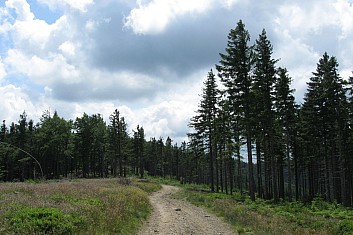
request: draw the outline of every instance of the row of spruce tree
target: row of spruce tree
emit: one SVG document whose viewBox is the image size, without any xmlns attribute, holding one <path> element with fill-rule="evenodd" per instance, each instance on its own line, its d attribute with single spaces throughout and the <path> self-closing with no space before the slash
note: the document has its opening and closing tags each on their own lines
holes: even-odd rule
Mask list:
<svg viewBox="0 0 353 235">
<path fill-rule="evenodd" d="M 273 48 L 264 29 L 252 46 L 250 42 L 250 36 L 242 21 L 239 21 L 234 29 L 230 30 L 227 46 L 224 54 L 220 52 L 220 62 L 216 65 L 217 75 L 210 71 L 205 81 L 198 110 L 189 125 L 195 130 L 189 134 L 190 142 L 189 148 L 199 155 L 206 155 L 208 164 L 208 180 L 212 191 L 224 190 L 231 193 L 236 189 L 243 191 L 244 182 L 246 182 L 248 193 L 253 201 L 256 197 L 277 200 L 283 199 L 310 200 L 318 196 L 328 201 L 335 201 L 351 207 L 353 200 L 353 97 L 353 77 L 343 81 L 338 72 L 338 63 L 336 58 L 324 53 L 311 77 L 301 106 L 295 103 L 294 91 L 291 87 L 291 79 L 286 68 L 276 67 L 277 60 L 272 58 Z M 242 155 L 246 156 L 247 167 L 245 179 L 243 174 Z"/>
<path fill-rule="evenodd" d="M 41 178 L 48 179 L 71 178 L 82 177 L 86 178 L 103 177 L 124 177 L 134 175 L 143 178 L 147 172 L 151 176 L 173 177 L 179 179 L 181 175 L 185 173 L 185 166 L 188 166 L 186 154 L 187 150 L 185 141 L 178 147 L 169 136 L 164 140 L 161 136 L 159 139 L 153 138 L 146 142 L 143 126 L 138 126 L 130 132 L 127 123 L 117 109 L 110 115 L 108 125 L 100 114 L 89 115 L 85 113 L 74 121 L 61 118 L 56 111 L 52 114 L 48 111 L 44 112 L 38 124 L 29 119 L 24 111 L 17 122 L 13 122 L 7 127 L 5 119 L 0 129 L 0 181 L 23 181 L 29 179 L 37 179 Z"/>
</svg>

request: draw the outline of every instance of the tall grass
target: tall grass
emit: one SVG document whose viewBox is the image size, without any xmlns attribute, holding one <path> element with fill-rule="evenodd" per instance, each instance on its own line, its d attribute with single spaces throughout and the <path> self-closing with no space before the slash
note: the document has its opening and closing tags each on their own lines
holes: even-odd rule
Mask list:
<svg viewBox="0 0 353 235">
<path fill-rule="evenodd" d="M 198 206 L 205 207 L 212 212 L 223 218 L 229 223 L 241 234 L 286 234 L 291 235 L 312 234 L 327 235 L 325 234 L 353 235 L 353 210 L 334 204 L 328 203 L 318 199 L 309 204 L 304 204 L 300 202 L 284 202 L 277 204 L 267 201 L 258 199 L 254 202 L 244 195 L 237 194 L 232 196 L 219 193 L 215 193 L 207 192 L 204 187 L 194 186 L 185 186 L 183 190 L 176 195 L 177 198 L 189 201 Z"/>
<path fill-rule="evenodd" d="M 27 234 L 135 234 L 141 224 L 148 216 L 152 209 L 148 199 L 148 192 L 159 190 L 159 185 L 148 182 L 141 182 L 137 180 L 129 180 L 128 183 L 122 183 L 122 181 L 117 179 L 83 179 L 81 180 L 35 183 L 0 183 L 0 234 L 23 234 L 25 230 Z"/>
</svg>

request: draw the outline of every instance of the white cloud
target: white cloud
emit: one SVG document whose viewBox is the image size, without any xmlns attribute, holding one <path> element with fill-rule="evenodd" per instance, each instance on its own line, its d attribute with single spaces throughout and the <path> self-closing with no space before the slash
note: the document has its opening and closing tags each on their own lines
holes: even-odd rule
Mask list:
<svg viewBox="0 0 353 235">
<path fill-rule="evenodd" d="M 224 8 L 231 10 L 237 3 L 247 4 L 248 0 L 195 0 L 150 0 L 146 2 L 140 0 L 136 0 L 136 7 L 131 10 L 129 15 L 125 19 L 125 23 L 124 27 L 132 29 L 136 34 L 155 34 L 164 31 L 168 25 L 179 17 L 182 17 L 187 14 L 192 15 L 196 17 L 201 14 L 204 14 L 210 10 L 220 8 Z"/>
<path fill-rule="evenodd" d="M 134 32 L 142 34 L 147 33 L 158 33 L 164 30 L 168 24 L 178 16 L 181 16 L 185 14 L 198 14 L 204 12 L 209 8 L 211 4 L 211 0 L 192 0 L 194 1 L 186 0 L 153 0 L 144 5 L 141 0 L 137 2 L 138 7 L 131 10 L 130 15 L 126 17 L 125 27 L 129 27 L 133 29 Z"/>
<path fill-rule="evenodd" d="M 39 57 L 35 55 L 31 56 L 28 56 L 17 50 L 12 49 L 8 51 L 7 57 L 4 61 L 11 67 L 13 72 L 25 75 L 35 82 L 43 85 L 47 85 L 51 84 L 58 79 L 67 83 L 76 83 L 80 81 L 79 73 L 74 66 L 67 63 L 65 58 L 61 55 L 54 54 L 44 59 Z"/>
<path fill-rule="evenodd" d="M 86 12 L 87 10 L 87 6 L 88 6 L 94 3 L 93 0 L 64 0 L 65 3 L 71 7 L 75 9 L 77 9 L 83 12 Z"/>
<path fill-rule="evenodd" d="M 286 3 L 282 4 L 279 8 L 279 16 L 276 20 L 278 24 L 287 29 L 293 34 L 303 36 L 309 33 L 318 33 L 323 27 L 327 26 L 334 25 L 336 21 L 336 15 L 332 11 L 332 2 L 323 2 L 320 4 L 313 3 L 308 6 L 304 6 L 294 2 L 290 4 Z"/>
<path fill-rule="evenodd" d="M 353 8 L 352 3 L 350 3 L 345 0 L 338 0 L 334 5 L 334 9 L 336 10 L 338 17 L 337 16 L 337 21 L 340 25 L 342 30 L 341 38 L 346 38 L 350 36 L 349 41 L 353 35 Z"/>
<path fill-rule="evenodd" d="M 69 41 L 66 41 L 60 45 L 58 49 L 61 51 L 62 51 L 63 54 L 67 56 L 75 56 L 76 52 L 76 48 L 80 46 L 81 45 L 76 45 L 73 43 Z"/>
<path fill-rule="evenodd" d="M 164 118 L 161 118 L 156 121 L 151 123 L 147 127 L 143 127 L 145 128 L 145 132 L 152 138 L 151 133 L 153 133 L 153 137 L 171 136 L 171 135 L 175 134 L 169 127 L 169 125 L 168 120 Z"/>
<path fill-rule="evenodd" d="M 36 48 L 37 49 L 41 48 L 42 49 L 44 48 L 47 42 L 50 35 L 51 29 L 50 25 L 48 25 L 45 21 L 41 20 L 36 20 L 22 21 L 16 20 L 15 24 L 13 26 L 14 30 L 12 31 L 14 35 L 13 36 L 15 40 L 14 41 L 18 46 L 23 45 Z"/>
<path fill-rule="evenodd" d="M 85 28 L 89 31 L 90 31 L 94 30 L 95 26 L 95 22 L 92 20 L 88 20 L 87 22 L 86 20 Z"/>
<path fill-rule="evenodd" d="M 293 78 L 292 87 L 296 89 L 295 93 L 297 102 L 302 102 L 302 99 L 307 88 L 307 83 L 312 75 L 312 73 L 316 68 L 316 64 L 319 59 L 321 55 L 317 52 L 309 45 L 303 42 L 301 38 L 293 38 L 295 35 L 291 35 L 287 29 L 275 28 L 274 32 L 279 36 L 281 40 L 275 45 L 273 57 L 276 58 L 281 58 L 277 64 L 279 66 L 287 68 L 289 72 L 289 76 Z"/>
<path fill-rule="evenodd" d="M 88 99 L 112 99 L 112 97 L 118 97 L 123 100 L 136 100 L 149 94 L 153 97 L 153 91 L 166 85 L 161 81 L 144 74 L 131 71 L 119 71 L 113 72 L 105 71 L 101 71 L 76 62 L 72 63 L 64 56 L 70 56 L 75 57 L 75 45 L 70 42 L 65 42 L 58 47 L 62 54 L 50 53 L 46 57 L 41 57 L 37 55 L 29 55 L 24 53 L 20 50 L 12 49 L 8 50 L 7 55 L 4 61 L 12 74 L 22 74 L 31 81 L 42 86 L 45 86 L 48 92 L 47 94 L 60 99 L 68 100 L 73 99 L 77 100 Z"/>
<path fill-rule="evenodd" d="M 62 37 L 68 37 L 69 33 L 65 29 L 65 28 L 69 29 L 67 19 L 65 15 L 61 16 L 55 23 L 51 24 L 46 23 L 44 20 L 36 19 L 33 13 L 31 12 L 29 4 L 24 0 L 8 0 L 6 3 L 6 8 L 3 8 L 2 11 L 9 12 L 14 8 L 16 12 L 16 16 L 12 16 L 10 13 L 1 15 L 2 23 L 0 32 L 9 33 L 9 37 L 10 36 L 15 47 L 27 52 L 32 53 L 40 53 L 47 49 L 48 44 L 52 43 L 54 37 L 61 34 Z"/>
<path fill-rule="evenodd" d="M 3 62 L 1 58 L 0 59 L 0 82 L 3 78 L 4 80 L 4 78 L 7 74 L 4 63 Z"/>
<path fill-rule="evenodd" d="M 333 1 L 314 1 L 303 4 L 297 3 L 299 2 L 283 3 L 278 9 L 278 16 L 275 22 L 283 28 L 287 28 L 292 34 L 298 37 L 307 37 L 313 34 L 320 34 L 322 30 L 328 27 L 338 27 L 341 31 L 341 35 L 336 35 L 344 38 L 352 34 L 353 28 L 353 6 L 346 0 L 337 0 Z"/>
<path fill-rule="evenodd" d="M 62 1 L 54 0 L 36 0 L 39 2 L 48 6 L 52 9 L 55 9 L 65 7 L 67 6 L 73 9 L 78 10 L 82 12 L 87 12 L 87 7 L 90 5 L 94 4 L 94 1 L 92 0 L 60 0 Z"/>
<path fill-rule="evenodd" d="M 72 110 L 73 118 L 78 117 L 82 117 L 83 113 L 87 113 L 89 115 L 98 114 L 102 115 L 105 120 L 105 121 L 109 121 L 109 117 L 113 112 L 115 108 L 114 104 L 113 103 L 108 101 L 109 102 L 97 102 L 77 103 L 73 103 L 72 106 Z"/>
<path fill-rule="evenodd" d="M 221 4 L 225 7 L 230 9 L 236 4 L 241 1 L 239 0 L 220 0 Z M 248 0 L 242 0 L 241 2 L 243 3 L 247 1 Z M 219 3 L 217 2 L 219 1 L 215 0 L 216 3 Z"/>
<path fill-rule="evenodd" d="M 274 44 L 275 57 L 281 58 L 280 65 L 288 68 L 290 76 L 294 78 L 293 87 L 297 90 L 296 95 L 300 102 L 307 88 L 307 82 L 316 68 L 316 63 L 326 50 L 332 56 L 336 56 L 340 65 L 339 70 L 345 71 L 345 75 L 347 70 L 352 70 L 353 63 L 351 59 L 351 55 L 353 50 L 353 43 L 351 39 L 353 36 L 353 6 L 346 0 L 335 0 L 333 1 L 315 1 L 302 3 L 298 2 L 283 3 L 279 6 L 277 16 L 274 21 L 274 31 L 278 40 Z"/>
<path fill-rule="evenodd" d="M 30 6 L 27 2 L 26 0 L 7 0 L 5 3 L 5 4 L 8 8 L 12 8 L 15 9 L 17 16 L 16 15 L 17 20 L 22 21 L 28 21 L 34 19 L 34 15 L 30 10 Z"/>
<path fill-rule="evenodd" d="M 8 19 L 9 17 L 9 13 L 7 9 L 8 8 L 1 8 L 0 6 L 0 35 L 8 33 L 11 29 L 11 24 Z"/>
<path fill-rule="evenodd" d="M 13 85 L 9 85 L 0 87 L 0 98 L 1 102 L 0 109 L 0 117 L 1 121 L 6 120 L 8 125 L 11 122 L 18 120 L 19 115 L 25 111 L 33 116 L 37 116 L 37 111 L 36 107 L 32 103 L 30 98 L 24 90 L 20 88 Z"/>
<path fill-rule="evenodd" d="M 293 65 L 297 66 L 300 65 L 307 65 L 318 59 L 320 55 L 316 52 L 314 50 L 311 46 L 307 44 L 300 38 L 291 35 L 289 30 L 285 29 L 284 30 L 280 28 L 275 28 L 275 31 L 279 36 L 281 40 L 275 45 L 275 52 L 274 57 L 281 58 L 279 64 L 283 64 L 280 66 Z"/>
<path fill-rule="evenodd" d="M 341 70 L 340 75 L 343 79 L 348 80 L 348 78 L 353 76 L 353 67 L 350 68 L 352 69 L 347 69 Z"/>
<path fill-rule="evenodd" d="M 189 130 L 187 125 L 198 106 L 201 90 L 202 82 L 207 75 L 204 69 L 196 72 L 183 82 L 173 84 L 170 88 L 159 94 L 158 98 L 154 99 L 153 104 L 140 109 L 134 110 L 135 114 L 133 125 L 134 129 L 138 123 L 143 126 L 147 137 L 157 137 L 155 138 L 171 136 L 174 140 L 180 144 L 183 141 L 187 141 L 186 134 Z"/>
</svg>

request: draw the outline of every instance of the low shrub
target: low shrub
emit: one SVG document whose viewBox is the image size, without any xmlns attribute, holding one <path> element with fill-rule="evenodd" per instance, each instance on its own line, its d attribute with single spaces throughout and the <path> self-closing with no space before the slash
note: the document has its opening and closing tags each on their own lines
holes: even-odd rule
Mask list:
<svg viewBox="0 0 353 235">
<path fill-rule="evenodd" d="M 148 193 L 156 192 L 157 191 L 161 189 L 161 185 L 159 184 L 148 181 L 146 181 L 136 180 L 135 182 L 134 180 L 132 185 L 139 188 Z"/>
<path fill-rule="evenodd" d="M 307 205 L 301 202 L 287 202 L 283 201 L 279 203 L 259 199 L 252 201 L 246 196 L 236 194 L 231 196 L 223 194 L 207 192 L 200 190 L 186 188 L 179 193 L 177 197 L 185 199 L 198 206 L 204 207 L 210 210 L 219 216 L 223 217 L 226 221 L 233 225 L 234 229 L 240 234 L 249 234 L 252 232 L 255 234 L 286 234 L 290 235 L 297 234 L 324 234 L 353 235 L 346 232 L 351 229 L 349 222 L 342 222 L 335 232 L 331 233 L 330 229 L 340 220 L 332 217 L 329 218 L 320 214 L 324 211 L 331 211 L 341 215 L 344 214 L 346 218 L 350 218 L 350 210 L 342 208 L 337 205 L 328 203 L 318 198 L 311 204 Z M 344 231 L 344 232 L 339 233 L 336 231 Z"/>
<path fill-rule="evenodd" d="M 322 198 L 318 197 L 316 197 L 311 203 L 310 209 L 313 211 L 319 211 L 335 209 L 336 206 L 333 204 L 323 200 Z"/>
<path fill-rule="evenodd" d="M 30 208 L 26 207 L 14 212 L 10 213 L 7 217 L 10 224 L 10 230 L 16 234 L 73 234 L 76 228 L 84 223 L 83 218 L 79 216 L 71 214 L 65 214 L 57 209 L 55 208 Z"/>
<path fill-rule="evenodd" d="M 55 196 L 51 196 L 50 199 L 57 203 L 62 203 L 64 202 L 69 203 L 75 205 L 88 205 L 100 207 L 103 207 L 103 203 L 100 199 L 96 198 L 88 197 L 90 198 L 80 198 L 72 196 L 66 195 L 53 195 Z"/>
<path fill-rule="evenodd" d="M 353 221 L 351 220 L 341 220 L 339 223 L 334 226 L 333 230 L 333 234 L 338 235 L 353 235 Z"/>
<path fill-rule="evenodd" d="M 86 234 L 135 234 L 145 219 L 146 220 L 152 209 L 148 199 L 148 193 L 159 189 L 158 184 L 131 178 L 131 184 L 129 185 L 119 183 L 119 179 L 115 178 L 107 179 L 86 179 L 51 181 L 45 181 L 37 183 L 0 183 L 0 234 L 8 235 L 13 234 Z"/>
</svg>

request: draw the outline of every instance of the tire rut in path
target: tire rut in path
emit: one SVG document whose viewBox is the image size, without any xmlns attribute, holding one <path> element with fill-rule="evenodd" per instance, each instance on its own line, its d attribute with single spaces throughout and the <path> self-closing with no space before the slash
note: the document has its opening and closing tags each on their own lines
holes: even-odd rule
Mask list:
<svg viewBox="0 0 353 235">
<path fill-rule="evenodd" d="M 161 190 L 152 194 L 150 197 L 150 201 L 153 206 L 154 210 L 149 220 L 145 223 L 138 234 L 139 235 L 217 235 L 232 235 L 237 234 L 231 231 L 230 226 L 215 216 L 208 213 L 208 212 L 189 203 L 184 201 L 171 198 L 171 195 L 179 191 L 179 188 L 172 186 L 163 185 Z"/>
</svg>

